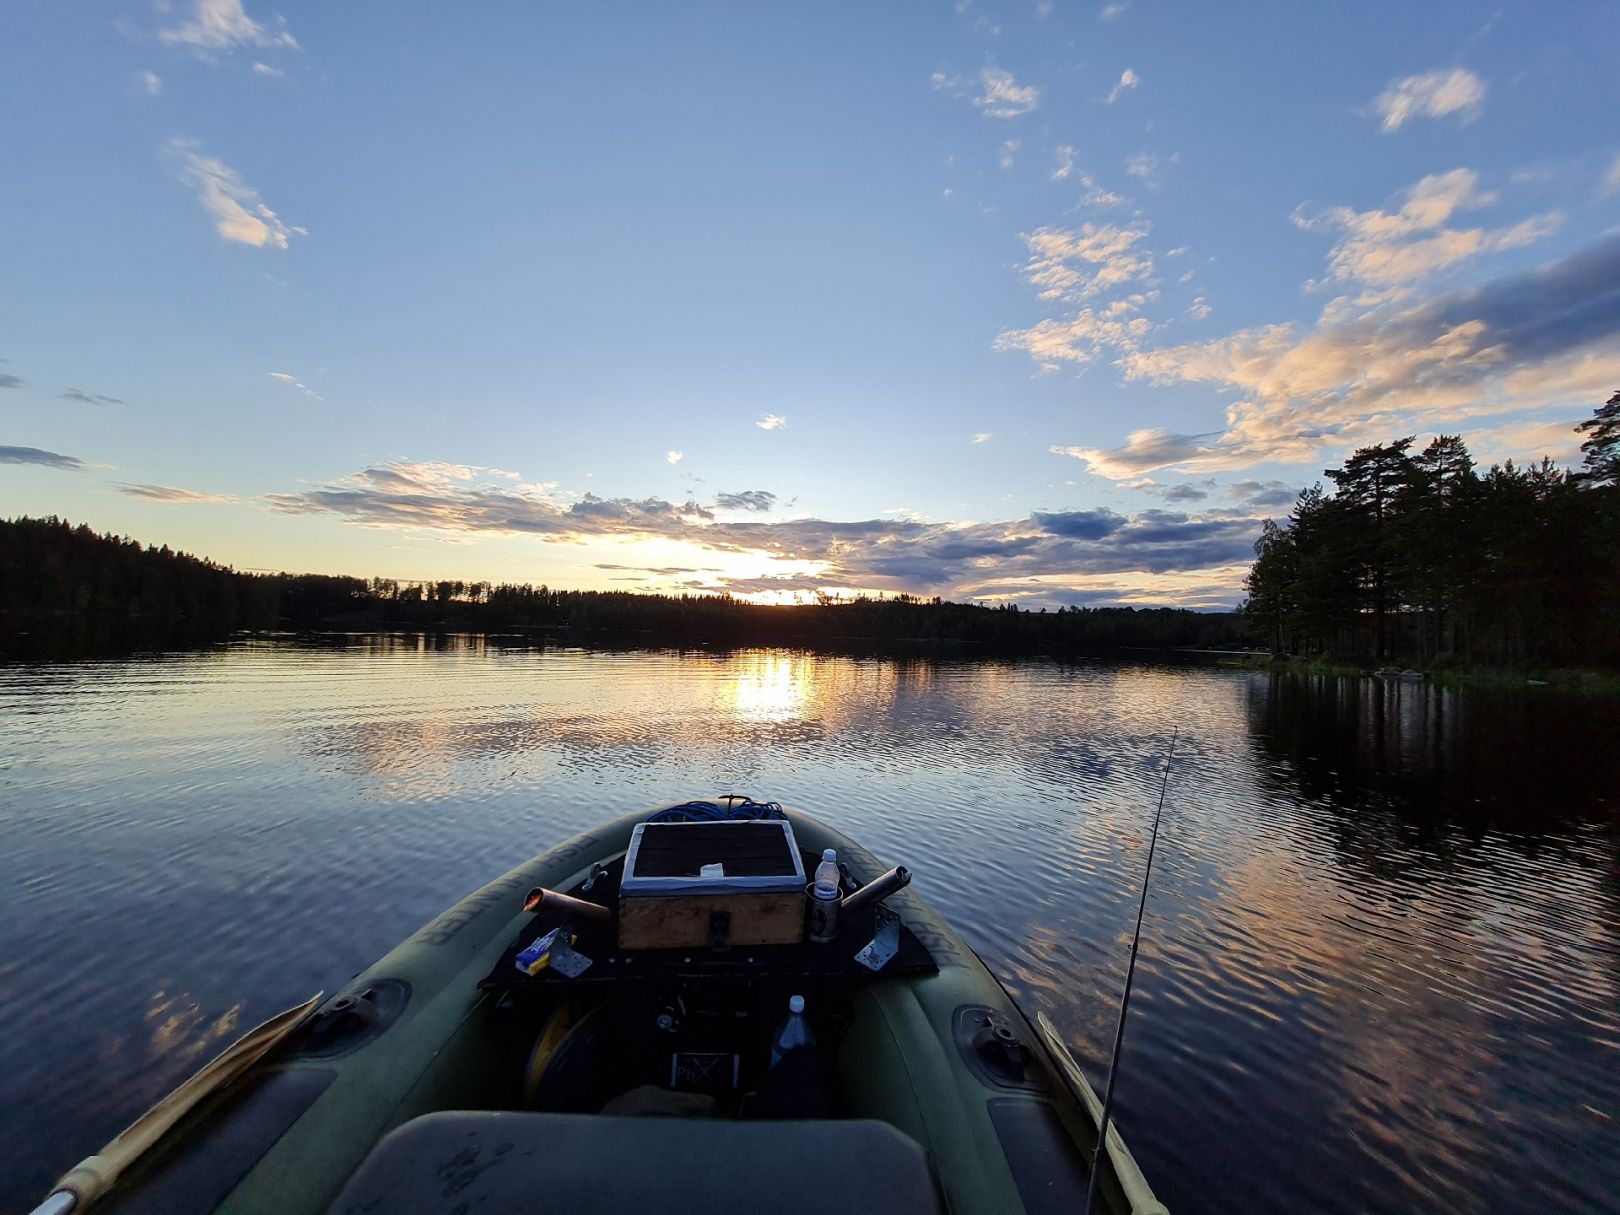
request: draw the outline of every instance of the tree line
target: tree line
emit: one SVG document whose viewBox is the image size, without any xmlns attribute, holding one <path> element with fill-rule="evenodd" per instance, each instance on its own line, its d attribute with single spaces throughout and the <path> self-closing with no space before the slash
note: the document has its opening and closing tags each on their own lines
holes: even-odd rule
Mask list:
<svg viewBox="0 0 1620 1215">
<path fill-rule="evenodd" d="M 1571 473 L 1546 460 L 1521 467 L 1510 460 L 1481 474 L 1460 436 L 1442 434 L 1414 453 L 1412 436 L 1358 450 L 1338 468 L 1325 469 L 1332 491 L 1319 484 L 1301 493 L 1287 520 L 1265 522 L 1246 583 L 1250 595 L 1243 611 L 1275 653 L 1357 662 L 1453 662 L 1507 667 L 1620 665 L 1620 392 L 1575 429 L 1584 434 L 1582 468 Z"/>
<path fill-rule="evenodd" d="M 726 644 L 832 643 L 853 640 L 962 642 L 986 645 L 1054 645 L 1083 647 L 1228 648 L 1248 643 L 1246 624 L 1237 613 L 1202 613 L 1185 609 L 1067 606 L 1051 612 L 900 595 L 833 600 L 797 605 L 761 605 L 723 594 L 670 595 L 557 589 L 542 585 L 455 581 L 404 582 L 381 578 L 242 572 L 196 557 L 52 518 L 0 521 L 0 624 L 8 634 L 75 639 L 89 646 L 124 643 L 177 644 L 247 629 L 458 629 L 470 631 L 572 630 L 646 634 L 653 640 L 703 640 Z"/>
</svg>

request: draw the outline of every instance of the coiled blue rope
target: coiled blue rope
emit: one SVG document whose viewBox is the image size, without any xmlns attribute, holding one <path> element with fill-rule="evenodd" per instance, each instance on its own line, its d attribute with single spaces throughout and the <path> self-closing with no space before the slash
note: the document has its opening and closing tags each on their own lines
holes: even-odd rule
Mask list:
<svg viewBox="0 0 1620 1215">
<path fill-rule="evenodd" d="M 725 804 L 706 801 L 690 801 L 662 809 L 645 820 L 650 823 L 770 820 L 784 820 L 786 816 L 782 806 L 774 801 L 756 802 L 746 797 L 725 799 Z"/>
</svg>

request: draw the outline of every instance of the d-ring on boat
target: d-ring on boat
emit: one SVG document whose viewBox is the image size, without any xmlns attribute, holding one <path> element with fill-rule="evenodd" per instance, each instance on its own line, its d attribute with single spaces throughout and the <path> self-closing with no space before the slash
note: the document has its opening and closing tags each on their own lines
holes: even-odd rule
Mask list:
<svg viewBox="0 0 1620 1215">
<path fill-rule="evenodd" d="M 641 1215 L 866 1212 L 900 1215 L 1080 1212 L 1096 1151 L 1101 1103 L 1044 1016 L 1031 1025 L 964 942 L 908 886 L 908 871 L 886 868 L 858 844 L 809 815 L 733 795 L 629 815 L 561 843 L 450 907 L 328 1000 L 319 996 L 252 1031 L 57 1184 L 38 1212 L 209 1212 L 260 1215 L 611 1212 Z M 1098 1168 L 1102 1206 L 1118 1215 L 1164 1212 L 1112 1126 Z"/>
</svg>

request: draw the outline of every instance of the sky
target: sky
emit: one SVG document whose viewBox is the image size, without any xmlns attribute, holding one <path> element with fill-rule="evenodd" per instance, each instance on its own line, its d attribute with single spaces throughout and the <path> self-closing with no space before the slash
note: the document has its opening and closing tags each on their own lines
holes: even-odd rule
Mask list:
<svg viewBox="0 0 1620 1215">
<path fill-rule="evenodd" d="M 1620 8 L 1598 3 L 1217 5 L 1136 0 L 848 4 L 296 4 L 284 0 L 12 0 L 0 21 L 0 516 L 51 514 L 254 569 L 793 598 L 898 592 L 1025 605 L 1236 605 L 1259 526 L 1359 445 L 1460 432 L 1480 460 L 1578 460 L 1577 424 L 1620 386 Z"/>
</svg>

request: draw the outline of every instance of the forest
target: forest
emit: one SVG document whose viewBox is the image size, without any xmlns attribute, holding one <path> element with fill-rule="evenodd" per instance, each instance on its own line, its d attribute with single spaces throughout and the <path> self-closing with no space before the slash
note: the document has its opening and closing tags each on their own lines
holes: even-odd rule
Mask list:
<svg viewBox="0 0 1620 1215">
<path fill-rule="evenodd" d="M 1582 468 L 1569 473 L 1547 460 L 1520 468 L 1510 460 L 1480 473 L 1460 436 L 1442 434 L 1415 452 L 1412 436 L 1358 450 L 1338 468 L 1323 470 L 1333 490 L 1315 486 L 1302 493 L 1285 522 L 1266 521 L 1247 582 L 1246 617 L 1275 653 L 1350 663 L 1416 663 L 1432 669 L 1450 664 L 1512 668 L 1620 666 L 1620 392 L 1575 429 L 1584 434 Z"/>
<path fill-rule="evenodd" d="M 791 644 L 857 641 L 914 641 L 1098 647 L 1225 648 L 1248 644 L 1245 621 L 1236 613 L 1203 613 L 1176 608 L 1068 607 L 1052 612 L 897 595 L 782 606 L 760 605 L 721 594 L 660 595 L 457 581 L 410 582 L 325 575 L 243 573 L 201 558 L 49 518 L 0 521 L 0 639 L 15 649 L 145 647 L 186 644 L 250 629 L 449 629 L 492 632 L 537 630 L 640 635 L 642 640 L 734 644 Z"/>
</svg>

